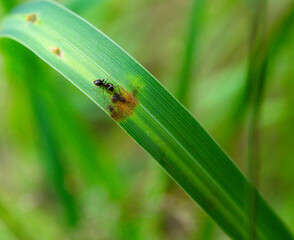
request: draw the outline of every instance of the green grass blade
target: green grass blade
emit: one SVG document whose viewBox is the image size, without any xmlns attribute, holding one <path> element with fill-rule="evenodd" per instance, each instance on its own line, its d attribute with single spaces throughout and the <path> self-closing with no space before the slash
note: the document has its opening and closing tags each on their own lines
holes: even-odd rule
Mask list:
<svg viewBox="0 0 294 240">
<path fill-rule="evenodd" d="M 66 188 L 65 172 L 66 172 L 60 147 L 55 137 L 54 128 L 52 122 L 52 118 L 48 112 L 50 110 L 48 107 L 48 101 L 42 93 L 47 90 L 45 76 L 40 69 L 40 64 L 32 54 L 25 54 L 20 46 L 16 46 L 10 42 L 6 42 L 5 45 L 6 49 L 4 50 L 10 49 L 10 55 L 5 58 L 11 63 L 7 65 L 8 71 L 13 79 L 20 82 L 24 85 L 23 89 L 27 91 L 30 99 L 33 117 L 38 124 L 36 136 L 37 140 L 36 143 L 39 148 L 39 153 L 41 162 L 46 175 L 55 194 L 60 201 L 64 211 L 65 221 L 71 225 L 74 225 L 77 221 L 77 215 L 73 197 Z M 20 63 L 18 67 L 22 73 L 17 76 L 13 75 L 14 71 L 13 64 L 17 64 L 18 60 L 26 58 L 30 64 L 24 63 Z M 29 77 L 31 76 L 36 76 L 33 78 Z"/>
<path fill-rule="evenodd" d="M 41 150 L 42 160 L 47 177 L 52 185 L 59 199 L 62 204 L 64 210 L 64 214 L 66 218 L 66 222 L 71 226 L 76 226 L 78 219 L 78 215 L 74 197 L 68 190 L 66 186 L 65 168 L 61 153 L 60 144 L 59 146 L 54 135 L 54 131 L 52 121 L 49 116 L 50 114 L 45 106 L 47 105 L 46 100 L 34 87 L 31 87 L 30 95 L 34 113 L 37 123 L 39 127 L 38 132 L 38 141 L 39 149 Z"/>
<path fill-rule="evenodd" d="M 209 135 L 183 106 L 147 71 L 137 62 L 112 41 L 102 33 L 76 15 L 62 7 L 51 2 L 41 1 L 23 5 L 14 10 L 3 22 L 0 35 L 16 40 L 30 49 L 69 80 L 108 114 L 140 145 L 159 162 L 159 163 L 177 182 L 223 229 L 230 236 L 234 239 L 247 239 L 248 220 L 246 199 L 250 186 L 245 178 L 234 164 Z M 259 209 L 257 231 L 258 239 L 292 239 L 291 235 L 285 226 L 267 205 L 262 198 L 258 196 Z M 121 87 L 122 96 L 126 99 L 125 103 L 112 103 L 110 94 L 106 93 L 102 94 L 102 89 L 89 90 L 93 87 L 93 80 L 99 78 L 106 78 L 111 74 L 110 82 Z"/>
<path fill-rule="evenodd" d="M 19 220 L 18 219 L 12 211 L 10 211 L 9 207 L 1 198 L 0 200 L 0 219 L 6 224 L 7 228 L 15 238 L 15 239 L 24 240 L 32 240 L 34 239 L 32 235 L 30 234 L 28 234 L 27 230 L 20 220 L 19 222 Z"/>
<path fill-rule="evenodd" d="M 268 51 L 268 65 L 272 65 L 271 63 L 274 58 L 279 52 L 284 47 L 283 42 L 290 36 L 289 31 L 292 31 L 293 27 L 294 19 L 294 2 L 290 2 L 286 8 L 287 10 L 283 16 L 275 22 L 271 28 L 268 32 L 264 43 L 267 45 Z M 239 98 L 233 106 L 231 116 L 232 114 L 231 120 L 228 121 L 228 127 L 227 131 L 229 131 L 228 138 L 232 138 L 232 137 L 237 131 L 243 123 L 244 117 L 248 108 L 249 98 L 249 94 L 250 96 L 249 89 L 247 81 L 246 84 L 240 93 Z M 245 76 L 246 80 L 248 79 L 248 76 Z"/>
<path fill-rule="evenodd" d="M 248 63 L 247 86 L 249 109 L 248 134 L 248 150 L 247 157 L 248 161 L 247 165 L 248 177 L 249 181 L 257 188 L 259 187 L 260 176 L 260 147 L 259 134 L 260 112 L 266 77 L 268 59 L 267 46 L 264 42 L 266 35 L 266 28 L 267 24 L 266 20 L 267 12 L 267 4 L 266 0 L 260 0 L 258 1 L 252 2 L 252 6 L 253 12 L 250 43 L 250 49 Z M 253 240 L 256 239 L 256 224 L 258 212 L 259 211 L 255 191 L 253 191 L 249 196 L 249 211 L 250 225 L 248 230 L 249 232 L 249 239 Z"/>
<path fill-rule="evenodd" d="M 3 0 L 1 1 L 0 2 L 0 8 L 2 8 L 2 11 L 6 13 L 8 11 L 17 4 L 17 0 Z"/>
<path fill-rule="evenodd" d="M 81 14 L 88 11 L 92 9 L 95 9 L 96 5 L 97 5 L 102 1 L 100 0 L 86 0 L 88 1 L 80 0 L 67 0 L 62 3 L 66 6 L 66 7 L 76 13 Z"/>
<path fill-rule="evenodd" d="M 189 30 L 186 42 L 186 48 L 184 54 L 182 65 L 179 73 L 178 82 L 178 86 L 176 96 L 186 107 L 188 103 L 188 94 L 191 86 L 193 67 L 196 65 L 195 60 L 197 61 L 197 57 L 195 54 L 195 50 L 198 50 L 199 34 L 201 31 L 203 20 L 204 11 L 206 2 L 205 0 L 194 0 L 192 4 L 191 11 L 189 26 L 188 30 Z"/>
</svg>

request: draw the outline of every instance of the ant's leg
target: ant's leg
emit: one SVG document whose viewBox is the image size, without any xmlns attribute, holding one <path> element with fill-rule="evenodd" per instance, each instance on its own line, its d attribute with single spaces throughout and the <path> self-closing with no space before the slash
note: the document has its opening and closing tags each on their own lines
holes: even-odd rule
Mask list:
<svg viewBox="0 0 294 240">
<path fill-rule="evenodd" d="M 115 88 L 118 88 L 119 93 L 121 94 L 120 86 L 118 84 L 117 86 L 111 85 Z"/>
<path fill-rule="evenodd" d="M 104 87 L 102 92 L 103 96 L 103 100 L 104 98 Z"/>
<path fill-rule="evenodd" d="M 92 90 L 93 90 L 97 88 L 96 86 L 95 88 L 89 89 Z"/>
<path fill-rule="evenodd" d="M 121 89 L 119 85 L 118 85 L 114 88 L 118 88 L 118 90 L 121 96 Z"/>
<path fill-rule="evenodd" d="M 105 80 L 104 84 L 106 84 L 109 79 L 111 75 L 110 74 L 106 80 Z"/>
</svg>

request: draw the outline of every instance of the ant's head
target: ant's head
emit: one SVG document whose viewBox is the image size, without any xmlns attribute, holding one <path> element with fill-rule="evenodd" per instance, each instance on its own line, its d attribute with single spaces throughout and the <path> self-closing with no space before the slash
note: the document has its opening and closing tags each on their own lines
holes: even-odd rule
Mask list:
<svg viewBox="0 0 294 240">
<path fill-rule="evenodd" d="M 99 79 L 97 81 L 96 79 L 93 83 L 97 86 L 101 86 L 103 84 L 103 80 Z"/>
<path fill-rule="evenodd" d="M 114 93 L 115 96 L 119 98 L 121 96 L 117 93 Z"/>
</svg>

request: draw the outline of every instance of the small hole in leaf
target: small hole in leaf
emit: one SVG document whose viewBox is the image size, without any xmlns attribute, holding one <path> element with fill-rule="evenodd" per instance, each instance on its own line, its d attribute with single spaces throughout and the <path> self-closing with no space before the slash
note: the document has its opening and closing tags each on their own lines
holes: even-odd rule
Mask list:
<svg viewBox="0 0 294 240">
<path fill-rule="evenodd" d="M 37 15 L 35 14 L 31 14 L 26 17 L 27 22 L 36 23 L 38 19 L 37 20 Z"/>
<path fill-rule="evenodd" d="M 55 54 L 57 56 L 61 58 L 63 57 L 63 53 L 62 52 L 58 47 L 55 47 L 51 49 L 51 52 Z"/>
</svg>

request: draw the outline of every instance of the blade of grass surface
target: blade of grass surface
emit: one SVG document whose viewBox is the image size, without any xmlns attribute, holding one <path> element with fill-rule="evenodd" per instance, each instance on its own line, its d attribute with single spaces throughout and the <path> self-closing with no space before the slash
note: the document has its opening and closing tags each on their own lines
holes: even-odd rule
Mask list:
<svg viewBox="0 0 294 240">
<path fill-rule="evenodd" d="M 88 1 L 82 0 L 67 0 L 63 1 L 64 6 L 65 6 L 74 12 L 80 14 L 80 15 L 92 9 L 95 9 L 96 7 L 96 5 L 101 4 L 102 1 L 106 1 L 104 0 L 86 0 Z"/>
<path fill-rule="evenodd" d="M 154 77 L 106 36 L 73 13 L 58 5 L 50 2 L 41 1 L 23 5 L 13 11 L 5 20 L 2 25 L 1 35 L 18 41 L 30 49 L 74 84 L 108 114 L 140 145 L 156 159 L 159 163 L 178 183 L 223 229 L 230 236 L 234 239 L 247 239 L 248 220 L 247 215 L 247 207 L 244 202 L 251 187 L 238 169 L 222 150 L 185 108 L 180 105 Z M 259 239 L 292 239 L 291 235 L 285 226 L 267 205 L 259 195 L 258 202 L 260 209 L 258 216 L 257 234 Z M 106 78 L 111 74 L 110 82 L 119 85 L 126 102 L 112 103 L 110 95 L 106 93 L 104 98 L 100 88 L 92 92 L 94 78 Z"/>
<path fill-rule="evenodd" d="M 200 54 L 195 52 L 200 49 L 199 40 L 204 22 L 204 13 L 206 4 L 206 0 L 192 0 L 189 20 L 187 25 L 188 33 L 186 37 L 184 53 L 180 71 L 179 70 L 179 75 L 177 80 L 178 84 L 176 91 L 176 97 L 181 103 L 187 107 L 190 105 L 189 101 L 189 95 L 191 87 L 195 84 L 195 76 L 197 79 L 197 74 L 193 74 L 193 72 L 199 63 L 198 60 Z M 207 236 L 209 231 L 213 232 L 213 225 L 209 221 L 206 215 L 201 211 L 197 210 L 195 213 L 195 218 L 201 219 L 201 222 L 193 234 L 198 240 L 205 239 L 210 239 Z M 206 225 L 211 224 L 210 228 Z M 170 184 L 166 185 L 170 188 Z M 192 76 L 194 77 L 192 82 Z"/>
</svg>

